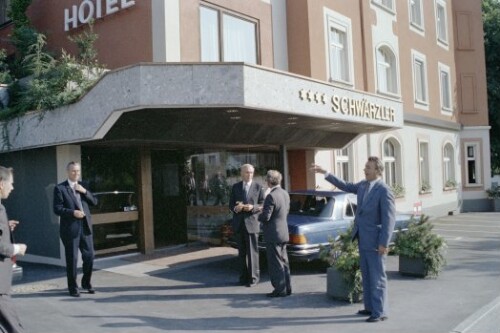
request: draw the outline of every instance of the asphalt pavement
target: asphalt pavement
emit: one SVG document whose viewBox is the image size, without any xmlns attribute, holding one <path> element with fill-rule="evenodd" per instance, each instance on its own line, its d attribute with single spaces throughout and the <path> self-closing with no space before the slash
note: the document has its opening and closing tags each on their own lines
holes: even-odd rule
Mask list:
<svg viewBox="0 0 500 333">
<path fill-rule="evenodd" d="M 225 247 L 208 247 L 198 244 L 162 249 L 149 256 L 135 254 L 96 260 L 93 282 L 97 294 L 84 294 L 79 298 L 68 297 L 66 288 L 65 269 L 61 267 L 23 263 L 24 279 L 13 286 L 13 299 L 27 332 L 45 333 L 114 332 L 242 332 L 331 332 L 354 333 L 358 332 L 465 333 L 500 333 L 500 213 L 466 213 L 433 220 L 436 232 L 444 236 L 448 243 L 446 267 L 437 279 L 424 279 L 401 276 L 398 272 L 398 257 L 389 255 L 387 267 L 389 279 L 389 321 L 367 324 L 364 317 L 355 314 L 363 305 L 334 300 L 326 296 L 326 279 L 324 267 L 317 264 L 292 264 L 292 279 L 293 295 L 284 298 L 270 299 L 264 296 L 271 288 L 266 268 L 262 267 L 261 282 L 251 289 L 237 285 L 238 270 L 236 250 Z"/>
</svg>

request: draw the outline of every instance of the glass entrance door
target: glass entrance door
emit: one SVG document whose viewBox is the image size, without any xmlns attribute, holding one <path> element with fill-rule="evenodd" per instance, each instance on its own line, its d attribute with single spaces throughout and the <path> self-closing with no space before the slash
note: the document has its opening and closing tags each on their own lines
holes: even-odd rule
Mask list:
<svg viewBox="0 0 500 333">
<path fill-rule="evenodd" d="M 185 188 L 183 183 L 184 171 L 183 152 L 176 150 L 154 150 L 151 152 L 152 172 L 153 206 L 155 247 L 158 248 L 170 245 L 185 243 L 187 242 L 186 212 L 186 201 Z"/>
</svg>

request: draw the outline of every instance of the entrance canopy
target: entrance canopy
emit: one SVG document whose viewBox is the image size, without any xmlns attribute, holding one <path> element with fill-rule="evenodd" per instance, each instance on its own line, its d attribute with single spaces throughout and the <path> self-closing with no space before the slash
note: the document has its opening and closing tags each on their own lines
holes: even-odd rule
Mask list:
<svg viewBox="0 0 500 333">
<path fill-rule="evenodd" d="M 41 118 L 39 113 L 28 114 L 7 124 L 9 143 L 1 148 L 3 152 L 63 144 L 74 144 L 92 141 L 131 145 L 135 144 L 210 145 L 232 145 L 236 147 L 276 145 L 305 148 L 341 148 L 358 135 L 403 126 L 403 114 L 401 102 L 394 100 L 346 89 L 308 78 L 261 67 L 240 63 L 180 64 L 140 64 L 106 73 L 93 89 L 74 104 L 47 112 Z"/>
</svg>

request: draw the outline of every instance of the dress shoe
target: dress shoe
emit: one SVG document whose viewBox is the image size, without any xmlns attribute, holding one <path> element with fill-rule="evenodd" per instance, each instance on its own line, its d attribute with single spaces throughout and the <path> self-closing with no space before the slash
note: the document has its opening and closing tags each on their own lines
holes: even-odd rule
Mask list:
<svg viewBox="0 0 500 333">
<path fill-rule="evenodd" d="M 90 294 L 95 294 L 95 288 L 94 290 L 92 286 L 83 286 L 82 289 L 84 289 Z"/>
<path fill-rule="evenodd" d="M 254 282 L 246 284 L 246 287 L 253 287 L 257 286 L 258 283 L 257 282 Z"/>
<path fill-rule="evenodd" d="M 287 289 L 286 291 L 286 295 L 289 296 L 292 294 L 292 289 Z"/>
<path fill-rule="evenodd" d="M 273 298 L 280 297 L 284 297 L 288 295 L 286 293 L 282 293 L 270 292 L 272 293 L 267 293 L 266 296 L 269 297 Z"/>
<path fill-rule="evenodd" d="M 73 297 L 80 297 L 80 294 L 78 290 L 71 290 L 73 291 L 69 291 L 69 295 Z"/>
<path fill-rule="evenodd" d="M 384 316 L 376 317 L 370 316 L 367 320 L 366 318 L 366 322 L 375 322 L 384 321 L 388 319 L 389 318 Z"/>
<path fill-rule="evenodd" d="M 368 310 L 364 309 L 360 310 L 356 313 L 359 315 L 364 315 L 371 316 L 372 312 Z"/>
</svg>

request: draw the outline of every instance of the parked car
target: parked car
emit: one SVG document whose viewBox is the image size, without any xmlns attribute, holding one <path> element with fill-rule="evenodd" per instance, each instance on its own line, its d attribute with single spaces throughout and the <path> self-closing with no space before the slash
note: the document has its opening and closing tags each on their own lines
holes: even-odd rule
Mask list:
<svg viewBox="0 0 500 333">
<path fill-rule="evenodd" d="M 12 281 L 18 281 L 22 279 L 23 275 L 23 269 L 21 266 L 17 265 L 17 260 L 15 256 L 13 257 L 12 258 L 13 266 L 13 270 Z"/>
<path fill-rule="evenodd" d="M 329 239 L 337 239 L 339 235 L 347 230 L 353 222 L 357 206 L 357 195 L 340 191 L 330 191 L 304 190 L 290 192 L 290 211 L 288 217 L 288 227 L 290 239 L 287 248 L 290 261 L 311 261 L 319 258 L 320 246 L 329 246 Z M 405 214 L 397 213 L 395 231 L 391 240 L 393 242 L 396 234 L 400 228 L 404 231 L 410 222 L 411 214 Z M 261 232 L 259 236 L 259 250 L 265 251 L 265 241 Z M 229 244 L 236 247 L 236 242 L 230 237 L 228 241 Z"/>
<path fill-rule="evenodd" d="M 105 222 L 99 222 L 104 214 L 137 211 L 136 197 L 134 192 L 128 191 L 110 191 L 108 192 L 97 192 L 93 194 L 98 200 L 97 206 L 90 206 L 90 211 L 94 221 L 93 229 L 94 237 L 94 245 L 96 250 L 118 247 L 137 243 L 137 220 L 120 220 L 116 215 L 104 218 Z"/>
</svg>

